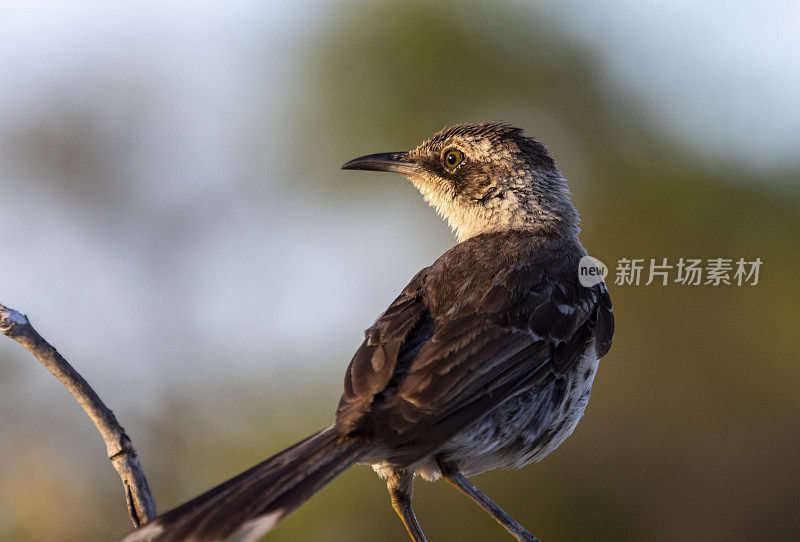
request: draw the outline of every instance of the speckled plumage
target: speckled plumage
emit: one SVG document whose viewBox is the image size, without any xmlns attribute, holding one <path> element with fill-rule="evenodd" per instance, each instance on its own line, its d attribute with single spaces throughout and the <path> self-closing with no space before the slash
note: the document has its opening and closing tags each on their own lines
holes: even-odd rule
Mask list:
<svg viewBox="0 0 800 542">
<path fill-rule="evenodd" d="M 569 200 L 566 181 L 557 170 L 554 162 L 543 145 L 523 135 L 521 129 L 502 123 L 461 124 L 441 131 L 408 153 L 409 159 L 423 166 L 418 175 L 408 177 L 422 195 L 453 228 L 460 242 L 480 233 L 518 229 L 529 230 L 533 228 L 558 227 L 568 236 L 578 235 L 579 217 Z M 441 164 L 441 152 L 454 147 L 463 152 L 467 159 L 451 172 Z"/>
<path fill-rule="evenodd" d="M 548 454 L 572 433 L 586 406 L 599 359 L 607 353 L 613 336 L 614 322 L 609 296 L 603 283 L 585 289 L 578 281 L 578 261 L 587 253 L 578 241 L 579 217 L 569 199 L 566 182 L 543 146 L 514 127 L 503 123 L 462 124 L 442 130 L 410 152 L 369 155 L 349 162 L 342 168 L 393 171 L 405 175 L 453 229 L 460 242 L 417 275 L 369 329 L 347 370 L 335 424 L 161 517 L 132 534 L 126 541 L 221 540 L 238 532 L 242 539 L 253 540 L 272 529 L 285 516 L 355 461 L 368 464 L 387 478 L 391 501 L 415 541 L 425 540 L 410 506 L 412 478 L 418 474 L 431 481 L 442 476 L 477 501 L 519 540 L 537 540 L 462 478 L 495 468 L 519 468 Z"/>
</svg>

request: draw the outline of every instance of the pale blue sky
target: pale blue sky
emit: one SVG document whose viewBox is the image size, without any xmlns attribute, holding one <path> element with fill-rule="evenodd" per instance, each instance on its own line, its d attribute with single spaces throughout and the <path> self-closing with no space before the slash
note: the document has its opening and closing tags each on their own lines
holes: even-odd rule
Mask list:
<svg viewBox="0 0 800 542">
<path fill-rule="evenodd" d="M 800 4 L 792 0 L 765 0 L 756 4 L 745 0 L 666 1 L 662 0 L 569 0 L 557 2 L 535 2 L 562 21 L 563 29 L 595 47 L 602 61 L 626 88 L 650 105 L 652 114 L 722 156 L 736 154 L 764 165 L 797 161 L 796 152 L 800 139 Z M 246 99 L 249 85 L 245 55 L 267 41 L 273 49 L 275 68 L 287 76 L 305 38 L 333 10 L 342 9 L 343 1 L 321 0 L 287 5 L 281 2 L 106 2 L 82 0 L 65 3 L 42 2 L 0 2 L 0 119 L 11 110 L 19 113 L 55 91 L 73 90 L 79 96 L 81 83 L 108 72 L 97 67 L 115 63 L 111 76 L 123 77 L 132 70 L 154 78 L 174 73 L 177 87 L 162 90 L 172 98 L 179 92 L 183 100 L 225 100 L 231 93 Z M 196 96 L 189 90 L 199 83 L 215 96 Z M 275 92 L 283 90 L 277 77 Z"/>
</svg>

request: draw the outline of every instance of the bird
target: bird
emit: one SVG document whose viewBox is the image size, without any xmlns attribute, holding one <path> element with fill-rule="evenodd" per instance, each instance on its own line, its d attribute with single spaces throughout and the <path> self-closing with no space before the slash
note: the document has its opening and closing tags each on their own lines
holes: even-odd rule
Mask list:
<svg viewBox="0 0 800 542">
<path fill-rule="evenodd" d="M 600 359 L 609 351 L 615 330 L 610 296 L 602 280 L 588 287 L 579 282 L 579 264 L 588 253 L 579 242 L 580 218 L 570 199 L 568 185 L 545 146 L 515 126 L 501 121 L 448 126 L 410 151 L 369 154 L 344 163 L 342 169 L 392 172 L 405 176 L 452 229 L 458 242 L 428 267 L 421 270 L 367 330 L 345 373 L 344 388 L 332 425 L 186 503 L 150 521 L 126 537 L 123 542 L 195 540 L 257 540 L 329 482 L 355 463 L 370 465 L 386 482 L 390 502 L 414 542 L 427 540 L 411 505 L 414 478 L 447 481 L 478 504 L 517 540 L 529 542 L 538 540 L 467 479 L 486 470 L 519 468 L 545 457 L 570 436 L 584 413 Z"/>
</svg>

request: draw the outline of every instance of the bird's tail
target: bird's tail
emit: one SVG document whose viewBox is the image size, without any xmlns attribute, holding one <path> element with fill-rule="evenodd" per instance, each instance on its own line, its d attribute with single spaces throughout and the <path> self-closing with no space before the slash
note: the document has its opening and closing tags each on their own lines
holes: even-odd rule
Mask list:
<svg viewBox="0 0 800 542">
<path fill-rule="evenodd" d="M 167 542 L 191 540 L 198 541 L 224 540 L 238 533 L 238 540 L 255 540 L 267 533 L 283 518 L 360 458 L 366 451 L 362 443 L 343 440 L 332 426 L 315 434 L 203 494 L 147 523 L 126 537 L 122 542 Z"/>
</svg>

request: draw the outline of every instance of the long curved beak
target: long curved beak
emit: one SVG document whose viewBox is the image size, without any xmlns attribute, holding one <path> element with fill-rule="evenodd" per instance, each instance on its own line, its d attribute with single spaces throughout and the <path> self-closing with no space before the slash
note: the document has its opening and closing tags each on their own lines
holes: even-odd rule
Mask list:
<svg viewBox="0 0 800 542">
<path fill-rule="evenodd" d="M 408 159 L 408 152 L 391 152 L 389 153 L 380 153 L 372 154 L 356 158 L 344 164 L 340 169 L 347 170 L 361 170 L 384 171 L 393 172 L 401 174 L 412 174 L 418 171 L 419 167 L 416 163 Z"/>
</svg>

